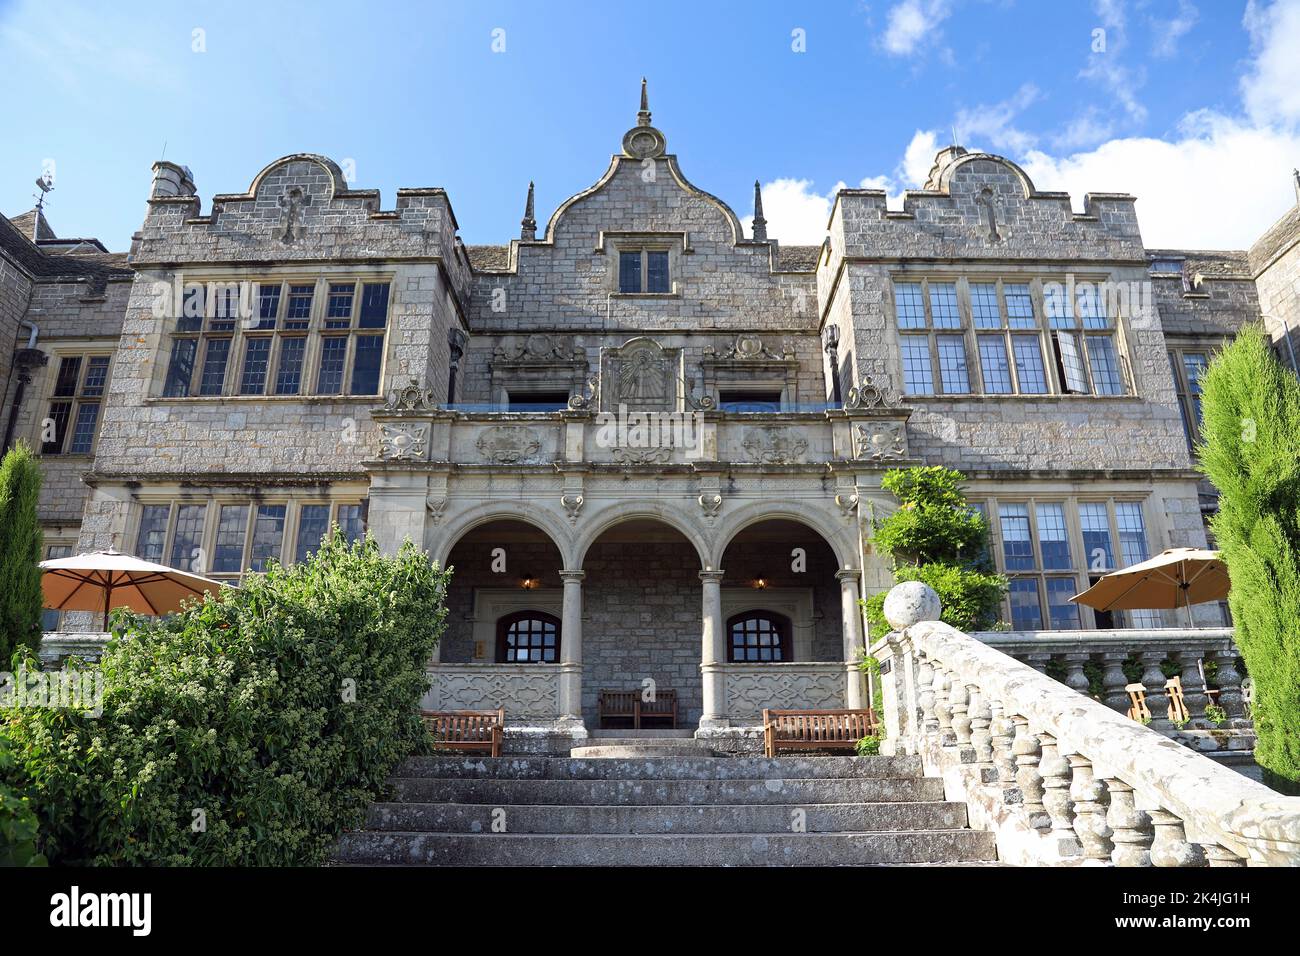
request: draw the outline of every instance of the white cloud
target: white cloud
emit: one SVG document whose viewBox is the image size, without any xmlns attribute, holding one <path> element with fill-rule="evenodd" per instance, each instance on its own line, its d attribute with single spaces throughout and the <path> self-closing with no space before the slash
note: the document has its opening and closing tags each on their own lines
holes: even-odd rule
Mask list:
<svg viewBox="0 0 1300 956">
<path fill-rule="evenodd" d="M 1053 143 L 1056 148 L 1062 150 L 1082 149 L 1095 146 L 1111 137 L 1114 132 L 1114 122 L 1101 118 L 1101 112 L 1094 105 L 1069 122 L 1063 131 L 1053 137 Z"/>
<path fill-rule="evenodd" d="M 1016 116 L 1039 99 L 1040 95 L 1038 88 L 1032 83 L 1025 83 L 1009 98 L 994 105 L 983 105 L 959 111 L 955 121 L 957 141 L 965 145 L 988 142 L 994 149 L 1021 152 L 1033 148 L 1037 142 L 1037 137 L 1015 127 L 1012 123 Z"/>
<path fill-rule="evenodd" d="M 1248 5 L 1242 22 L 1251 35 L 1255 56 L 1253 67 L 1241 81 L 1243 101 L 1249 115 L 1259 123 L 1280 122 L 1290 124 L 1300 121 L 1300 0 L 1278 0 L 1266 8 L 1253 0 Z"/>
<path fill-rule="evenodd" d="M 1151 18 L 1151 27 L 1154 38 L 1152 53 L 1157 57 L 1166 58 L 1174 56 L 1177 52 L 1179 42 L 1199 20 L 1199 10 L 1188 0 L 1179 0 L 1179 11 L 1170 19 Z"/>
<path fill-rule="evenodd" d="M 1148 113 L 1137 97 L 1137 91 L 1145 82 L 1145 71 L 1132 69 L 1122 62 L 1122 54 L 1127 44 L 1127 16 L 1122 0 L 1096 0 L 1094 7 L 1101 24 L 1105 41 L 1101 49 L 1094 49 L 1090 52 L 1087 64 L 1079 75 L 1103 86 L 1133 122 L 1143 122 Z"/>
<path fill-rule="evenodd" d="M 789 245 L 818 245 L 823 241 L 836 193 L 847 186 L 843 180 L 824 193 L 816 191 L 812 180 L 784 178 L 763 184 L 762 189 L 764 211 L 769 236 Z M 889 208 L 900 209 L 903 191 L 908 188 L 919 188 L 925 181 L 937 150 L 936 132 L 917 130 L 893 174 L 862 178 L 855 188 L 884 190 Z M 742 218 L 741 223 L 746 235 L 752 235 L 752 215 Z"/>
<path fill-rule="evenodd" d="M 880 42 L 886 51 L 895 56 L 906 56 L 915 53 L 937 34 L 940 26 L 951 14 L 950 0 L 902 0 L 888 11 L 885 31 Z"/>
<path fill-rule="evenodd" d="M 1300 133 L 1268 127 L 1256 127 L 1216 113 L 1202 112 L 1186 118 L 1175 141 L 1146 138 L 1116 138 L 1090 151 L 1059 158 L 1032 150 L 1021 163 L 1038 189 L 1069 191 L 1078 207 L 1085 192 L 1126 192 L 1135 195 L 1144 242 L 1150 247 L 1197 248 L 1248 248 L 1294 201 L 1290 171 L 1300 153 Z"/>
<path fill-rule="evenodd" d="M 905 152 L 898 170 L 899 179 L 906 187 L 917 188 L 923 186 L 933 165 L 938 149 L 938 137 L 934 131 L 916 130 Z"/>
</svg>

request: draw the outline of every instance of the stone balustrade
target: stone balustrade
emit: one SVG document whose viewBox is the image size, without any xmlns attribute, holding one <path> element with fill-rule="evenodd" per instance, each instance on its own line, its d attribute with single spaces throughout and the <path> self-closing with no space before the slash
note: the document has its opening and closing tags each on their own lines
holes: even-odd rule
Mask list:
<svg viewBox="0 0 1300 956">
<path fill-rule="evenodd" d="M 710 410 L 674 412 L 598 412 L 592 409 L 553 411 L 506 411 L 498 409 L 448 409 L 425 406 L 377 409 L 374 414 L 379 435 L 373 458 L 389 462 L 455 462 L 462 465 L 531 466 L 579 462 L 616 465 L 683 465 L 711 461 L 787 467 L 834 461 L 899 462 L 908 458 L 905 427 L 909 408 L 789 410 L 773 414 Z"/>
<path fill-rule="evenodd" d="M 1253 745 L 1253 725 L 1246 711 L 1242 690 L 1242 676 L 1235 664 L 1239 656 L 1231 628 L 1144 629 L 976 632 L 972 636 L 1045 674 L 1053 661 L 1064 670 L 1064 684 L 1081 693 L 1089 694 L 1090 682 L 1085 670 L 1090 661 L 1101 669 L 1101 699 L 1105 705 L 1122 714 L 1130 708 L 1124 664 L 1136 661 L 1142 668 L 1140 679 L 1152 718 L 1149 727 L 1208 751 L 1220 749 L 1250 749 Z M 1184 729 L 1175 728 L 1167 716 L 1166 676 L 1160 665 L 1169 660 L 1177 665 L 1189 719 Z M 1227 718 L 1217 726 L 1206 719 L 1206 707 L 1212 702 L 1204 680 L 1205 666 L 1213 662 L 1216 668 L 1217 701 Z"/>
<path fill-rule="evenodd" d="M 38 652 L 39 659 L 47 666 L 57 666 L 71 656 L 88 661 L 98 661 L 109 638 L 109 634 L 101 632 L 48 631 L 43 633 L 42 639 Z"/>
<path fill-rule="evenodd" d="M 921 754 L 927 775 L 943 777 L 947 798 L 967 803 L 971 826 L 996 832 L 1000 860 L 1020 865 L 1071 864 L 1134 866 L 1300 865 L 1300 798 L 1284 797 L 1014 659 L 1002 648 L 938 622 L 937 597 L 909 595 L 924 584 L 896 586 L 885 609 L 894 631 L 870 649 L 880 664 L 886 737 L 882 752 Z"/>
<path fill-rule="evenodd" d="M 761 726 L 763 709 L 839 709 L 847 706 L 848 680 L 857 678 L 856 673 L 850 674 L 842 662 L 749 663 L 722 663 L 710 665 L 722 673 L 725 683 L 725 713 L 734 726 Z"/>
</svg>

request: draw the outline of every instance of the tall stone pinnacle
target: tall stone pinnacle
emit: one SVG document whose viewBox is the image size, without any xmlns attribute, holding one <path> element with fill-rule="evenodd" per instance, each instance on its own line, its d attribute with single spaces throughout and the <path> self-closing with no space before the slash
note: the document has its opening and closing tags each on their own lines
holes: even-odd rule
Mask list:
<svg viewBox="0 0 1300 956">
<path fill-rule="evenodd" d="M 536 240 L 536 222 L 534 216 L 534 183 L 530 181 L 527 194 L 525 214 L 521 222 L 521 240 L 532 241 Z"/>
<path fill-rule="evenodd" d="M 638 113 L 638 126 L 651 126 L 651 113 L 648 106 L 647 82 L 643 76 L 641 86 L 640 109 Z"/>
<path fill-rule="evenodd" d="M 756 180 L 754 186 L 754 215 L 752 227 L 754 241 L 767 241 L 766 221 L 763 212 L 760 182 Z"/>
</svg>

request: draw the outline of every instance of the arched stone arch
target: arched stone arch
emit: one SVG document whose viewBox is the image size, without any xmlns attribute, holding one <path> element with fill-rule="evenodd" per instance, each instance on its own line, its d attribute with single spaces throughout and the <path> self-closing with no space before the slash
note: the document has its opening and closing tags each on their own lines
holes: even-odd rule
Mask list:
<svg viewBox="0 0 1300 956">
<path fill-rule="evenodd" d="M 845 519 L 836 508 L 821 509 L 796 500 L 783 501 L 756 501 L 737 508 L 726 515 L 714 538 L 708 560 L 711 567 L 720 567 L 727 548 L 737 535 L 748 527 L 769 520 L 789 520 L 804 525 L 824 539 L 835 555 L 839 568 L 859 569 L 859 549 L 855 539 L 856 523 Z"/>
<path fill-rule="evenodd" d="M 574 567 L 573 558 L 576 553 L 573 546 L 573 534 L 562 519 L 542 509 L 533 508 L 527 511 L 514 507 L 508 502 L 495 501 L 485 503 L 459 512 L 455 520 L 438 530 L 439 543 L 432 553 L 439 566 L 445 566 L 447 560 L 457 543 L 475 528 L 496 521 L 517 521 L 532 526 L 547 536 L 559 551 L 566 567 Z"/>
<path fill-rule="evenodd" d="M 572 567 L 581 568 L 591 547 L 605 532 L 622 523 L 639 518 L 659 521 L 682 534 L 696 551 L 702 568 L 717 566 L 708 562 L 712 550 L 708 534 L 703 529 L 683 515 L 669 508 L 645 502 L 627 502 L 610 506 L 592 515 L 584 524 L 586 529 L 574 543 L 572 554 L 576 562 Z"/>
</svg>

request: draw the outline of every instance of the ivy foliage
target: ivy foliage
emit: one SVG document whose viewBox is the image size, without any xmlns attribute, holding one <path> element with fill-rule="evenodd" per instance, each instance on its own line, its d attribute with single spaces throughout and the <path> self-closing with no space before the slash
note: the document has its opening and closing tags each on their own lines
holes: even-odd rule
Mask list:
<svg viewBox="0 0 1300 956">
<path fill-rule="evenodd" d="M 1256 763 L 1287 781 L 1300 781 L 1300 585 L 1300 381 L 1276 360 L 1262 330 L 1250 327 L 1218 355 L 1202 378 L 1203 443 L 1198 450 L 1203 470 L 1219 491 L 1219 512 L 1210 523 L 1232 582 L 1228 600 L 1235 626 L 1235 638 L 1255 687 L 1252 715 L 1257 736 Z"/>
<path fill-rule="evenodd" d="M 339 831 L 356 826 L 400 760 L 429 746 L 416 707 L 428 684 L 426 666 L 444 626 L 446 575 L 409 541 L 394 558 L 384 556 L 370 537 L 349 546 L 336 527 L 309 561 L 251 577 L 245 584 L 159 620 L 120 611 L 102 661 L 105 695 L 98 719 L 76 711 L 29 707 L 4 712 L 0 730 L 12 741 L 16 766 L 7 777 L 31 794 L 40 823 L 40 849 L 58 865 L 314 865 L 323 861 Z"/>
<path fill-rule="evenodd" d="M 882 487 L 901 501 L 898 510 L 876 523 L 872 539 L 874 546 L 892 559 L 895 582 L 922 581 L 934 589 L 942 601 L 941 620 L 963 631 L 991 629 L 997 625 L 1008 580 L 994 571 L 988 552 L 988 528 L 985 516 L 970 507 L 962 489 L 963 474 L 940 465 L 891 470 L 882 478 Z M 882 591 L 866 600 L 867 621 L 874 636 L 890 630 L 882 612 L 886 592 Z"/>
</svg>

